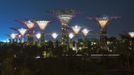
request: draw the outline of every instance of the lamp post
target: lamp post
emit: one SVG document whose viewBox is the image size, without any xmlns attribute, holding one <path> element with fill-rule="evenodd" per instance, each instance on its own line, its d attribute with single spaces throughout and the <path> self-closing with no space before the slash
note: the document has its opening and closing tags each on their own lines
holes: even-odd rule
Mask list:
<svg viewBox="0 0 134 75">
<path fill-rule="evenodd" d="M 24 23 L 27 27 L 28 31 L 27 29 L 28 37 L 28 41 L 29 43 L 33 43 L 34 39 L 33 40 L 34 33 L 33 28 L 34 30 L 35 24 L 30 20 L 26 21 Z"/>
<path fill-rule="evenodd" d="M 73 30 L 76 37 L 76 39 L 78 35 L 81 29 L 81 27 L 77 25 L 73 26 L 72 25 L 72 30 Z M 75 42 L 77 42 L 75 44 L 75 48 L 78 49 L 77 45 L 78 47 L 77 43 L 78 45 L 78 40 L 77 38 Z"/>
<path fill-rule="evenodd" d="M 21 29 L 18 29 L 19 34 L 20 32 L 21 38 L 21 42 L 25 41 L 24 40 L 24 38 L 23 38 L 25 34 L 27 31 L 27 29 L 23 28 L 19 28 Z"/>
<path fill-rule="evenodd" d="M 59 35 L 55 32 L 51 34 L 51 35 L 54 40 L 53 43 L 55 49 L 56 46 L 56 39 L 58 36 Z"/>
<path fill-rule="evenodd" d="M 82 32 L 84 36 L 84 44 L 85 46 L 83 47 L 87 47 L 87 37 L 90 31 L 89 29 L 85 28 L 82 30 Z"/>
<path fill-rule="evenodd" d="M 40 21 L 36 21 L 36 22 L 39 27 L 41 31 L 41 42 L 42 44 L 45 40 L 45 33 L 44 32 L 47 26 L 50 21 L 42 20 Z"/>
</svg>

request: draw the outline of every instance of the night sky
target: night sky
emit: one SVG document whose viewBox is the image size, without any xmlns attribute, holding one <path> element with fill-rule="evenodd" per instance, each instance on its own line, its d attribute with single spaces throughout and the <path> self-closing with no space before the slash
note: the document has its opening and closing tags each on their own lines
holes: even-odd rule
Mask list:
<svg viewBox="0 0 134 75">
<path fill-rule="evenodd" d="M 134 0 L 0 0 L 0 38 L 1 42 L 3 40 L 7 40 L 5 39 L 10 38 L 6 35 L 9 34 L 14 31 L 9 28 L 12 27 L 23 27 L 21 24 L 15 21 L 17 19 L 23 20 L 26 19 L 49 19 L 54 19 L 55 17 L 48 13 L 46 13 L 46 11 L 56 9 L 75 9 L 80 11 L 82 13 L 71 20 L 70 25 L 72 26 L 77 24 L 83 26 L 83 27 L 87 27 L 91 29 L 95 32 L 99 32 L 99 28 L 96 23 L 92 20 L 88 20 L 87 17 L 90 16 L 106 15 L 111 16 L 118 16 L 122 17 L 118 20 L 113 20 L 110 24 L 108 28 L 108 32 L 109 36 L 118 36 L 118 34 L 126 32 L 134 31 Z M 46 32 L 51 32 L 55 31 L 59 32 L 60 30 L 60 25 L 59 21 L 57 21 L 52 23 L 46 28 Z M 91 37 L 95 36 L 97 35 L 91 35 Z"/>
</svg>

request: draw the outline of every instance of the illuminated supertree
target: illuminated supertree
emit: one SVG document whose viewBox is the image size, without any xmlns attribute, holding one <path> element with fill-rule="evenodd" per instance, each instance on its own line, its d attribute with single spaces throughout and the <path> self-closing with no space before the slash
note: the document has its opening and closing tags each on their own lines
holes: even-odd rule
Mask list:
<svg viewBox="0 0 134 75">
<path fill-rule="evenodd" d="M 18 28 L 15 28 L 15 27 L 10 27 L 10 29 L 14 30 L 15 32 L 18 32 L 16 33 L 17 35 L 16 35 L 16 40 L 18 43 L 21 42 L 21 35 L 20 32 L 18 31 Z M 17 33 L 18 33 L 18 34 Z M 10 36 L 10 35 L 9 36 Z"/>
<path fill-rule="evenodd" d="M 34 33 L 33 28 L 34 30 L 35 25 L 32 21 L 28 20 L 29 21 L 24 21 L 24 23 L 27 27 L 28 31 L 27 29 L 28 36 L 27 34 L 28 38 L 28 42 L 31 43 L 35 40 L 34 39 L 33 36 L 34 38 Z"/>
<path fill-rule="evenodd" d="M 73 26 L 72 27 L 73 32 L 74 30 L 75 35 L 78 35 L 81 29 L 81 27 L 77 25 Z"/>
<path fill-rule="evenodd" d="M 41 39 L 40 41 L 41 36 L 41 33 L 39 32 L 35 34 L 35 36 L 37 40 L 36 44 L 39 46 L 41 45 Z"/>
<path fill-rule="evenodd" d="M 81 30 L 81 26 L 75 25 L 76 26 L 72 26 L 72 29 L 76 37 L 77 37 L 79 33 Z M 76 38 L 75 44 L 75 48 L 78 49 L 77 46 L 78 46 L 77 43 L 78 45 L 78 40 Z"/>
<path fill-rule="evenodd" d="M 18 31 L 21 36 L 21 42 L 24 42 L 24 38 L 23 38 L 25 34 L 27 31 L 28 30 L 24 28 L 20 28 L 19 30 L 18 28 Z"/>
<path fill-rule="evenodd" d="M 120 17 L 113 17 L 105 16 L 101 16 L 103 17 L 98 17 L 92 18 L 96 20 L 101 29 L 100 32 L 100 48 L 103 50 L 107 50 L 108 52 L 107 41 L 107 27 L 110 21 L 114 19 L 118 19 Z M 90 19 L 92 19 L 91 17 Z"/>
<path fill-rule="evenodd" d="M 72 40 L 74 37 L 75 36 L 74 33 L 70 32 L 72 33 L 69 33 L 69 47 L 72 48 L 73 48 L 73 44 Z"/>
<path fill-rule="evenodd" d="M 36 33 L 35 36 L 37 39 L 40 44 L 41 33 Z"/>
<path fill-rule="evenodd" d="M 130 32 L 128 33 L 132 39 L 133 37 L 134 39 L 134 32 Z"/>
<path fill-rule="evenodd" d="M 134 32 L 130 32 L 128 33 L 130 37 L 130 43 L 129 46 L 130 44 L 130 49 L 133 50 L 134 50 Z"/>
<path fill-rule="evenodd" d="M 12 33 L 11 32 L 10 37 L 12 41 L 10 42 L 15 42 L 16 39 L 18 34 L 16 33 Z"/>
<path fill-rule="evenodd" d="M 42 20 L 40 21 L 36 21 L 36 22 L 39 27 L 41 31 L 41 42 L 42 44 L 45 40 L 45 30 L 47 26 L 50 21 Z"/>
<path fill-rule="evenodd" d="M 82 32 L 84 36 L 84 47 L 87 47 L 87 37 L 90 32 L 90 30 L 86 28 L 85 27 L 82 31 Z"/>
<path fill-rule="evenodd" d="M 21 34 L 18 34 L 17 37 L 17 42 L 20 43 L 21 41 L 21 36 L 22 38 Z"/>
<path fill-rule="evenodd" d="M 52 11 L 53 15 L 54 13 L 60 21 L 61 23 L 61 28 L 62 34 L 61 32 L 62 40 L 61 38 L 62 44 L 63 45 L 64 45 L 68 46 L 68 42 L 69 38 L 68 34 L 69 24 L 70 20 L 75 16 L 76 12 L 76 11 L 70 9 L 68 10 L 64 9 L 66 10 L 56 10 Z"/>
<path fill-rule="evenodd" d="M 18 22 L 25 26 L 27 29 L 28 42 L 31 43 L 33 43 L 34 39 L 34 31 L 35 23 L 30 20 L 23 21 L 17 20 L 17 22 Z"/>
<path fill-rule="evenodd" d="M 74 33 L 69 33 L 69 36 L 70 40 L 73 39 L 74 35 Z"/>
<path fill-rule="evenodd" d="M 54 39 L 53 44 L 55 48 L 56 46 L 56 39 L 58 36 L 59 35 L 55 32 L 51 34 L 52 38 Z"/>
<path fill-rule="evenodd" d="M 82 32 L 85 38 L 86 37 L 87 37 L 90 31 L 89 29 L 85 28 L 82 30 Z"/>
</svg>

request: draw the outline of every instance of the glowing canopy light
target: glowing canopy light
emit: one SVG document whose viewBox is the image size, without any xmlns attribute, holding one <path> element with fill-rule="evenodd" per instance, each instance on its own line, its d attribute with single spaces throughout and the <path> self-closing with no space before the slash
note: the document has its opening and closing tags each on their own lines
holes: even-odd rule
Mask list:
<svg viewBox="0 0 134 75">
<path fill-rule="evenodd" d="M 10 36 L 13 40 L 14 39 L 17 37 L 17 34 L 15 33 L 11 33 Z"/>
<path fill-rule="evenodd" d="M 134 38 L 134 32 L 129 32 L 130 37 L 133 38 Z"/>
<path fill-rule="evenodd" d="M 65 15 L 59 15 L 58 17 L 60 20 L 62 24 L 63 25 L 67 25 L 68 22 L 72 19 L 73 15 L 63 14 Z"/>
<path fill-rule="evenodd" d="M 41 33 L 38 33 L 35 35 L 37 39 L 40 39 L 41 37 Z"/>
<path fill-rule="evenodd" d="M 22 28 L 18 29 L 18 30 L 22 37 L 23 36 L 24 36 L 27 30 L 28 29 L 23 28 Z"/>
<path fill-rule="evenodd" d="M 73 30 L 75 34 L 78 34 L 80 32 L 81 28 L 80 26 L 76 25 L 72 27 Z"/>
<path fill-rule="evenodd" d="M 101 28 L 104 28 L 108 22 L 108 20 L 99 20 L 99 25 L 100 23 Z"/>
<path fill-rule="evenodd" d="M 86 36 L 88 35 L 89 31 L 88 29 L 84 28 L 82 31 L 83 35 Z"/>
<path fill-rule="evenodd" d="M 34 27 L 34 23 L 29 20 L 30 21 L 26 21 L 24 22 L 28 28 L 29 29 L 35 28 Z"/>
<path fill-rule="evenodd" d="M 45 29 L 47 25 L 50 21 L 36 21 L 36 22 L 41 30 L 44 30 Z"/>
<path fill-rule="evenodd" d="M 69 33 L 69 38 L 72 39 L 74 37 L 74 33 Z"/>
<path fill-rule="evenodd" d="M 97 18 L 97 20 L 99 23 L 101 28 L 105 28 L 108 22 L 109 22 L 109 18 L 107 17 L 103 17 L 101 18 Z"/>
<path fill-rule="evenodd" d="M 54 34 L 53 32 L 51 36 L 55 39 L 58 37 L 58 34 L 54 32 Z"/>
</svg>

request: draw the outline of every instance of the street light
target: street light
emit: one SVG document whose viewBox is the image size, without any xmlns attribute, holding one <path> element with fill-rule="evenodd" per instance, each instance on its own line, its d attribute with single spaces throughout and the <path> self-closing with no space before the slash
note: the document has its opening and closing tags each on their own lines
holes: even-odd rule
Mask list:
<svg viewBox="0 0 134 75">
<path fill-rule="evenodd" d="M 35 24 L 30 20 L 26 21 L 23 23 L 27 26 L 28 30 L 27 29 L 28 35 L 28 42 L 31 43 L 33 42 L 33 33 L 34 35 L 33 29 L 35 26 Z"/>
<path fill-rule="evenodd" d="M 22 40 L 21 40 L 23 43 L 23 38 L 25 34 L 27 31 L 28 30 L 24 28 L 20 28 L 19 30 L 18 28 L 18 31 L 21 35 L 22 36 Z"/>
<path fill-rule="evenodd" d="M 45 40 L 45 36 L 44 31 L 50 21 L 40 20 L 42 21 L 36 21 L 36 22 L 39 27 L 41 31 L 41 42 L 43 43 Z"/>
<path fill-rule="evenodd" d="M 55 32 L 51 34 L 52 38 L 54 39 L 53 44 L 55 48 L 56 46 L 56 39 L 58 36 L 59 35 Z"/>
</svg>

